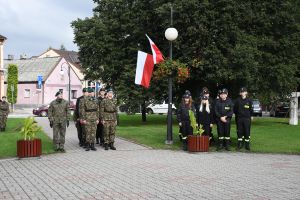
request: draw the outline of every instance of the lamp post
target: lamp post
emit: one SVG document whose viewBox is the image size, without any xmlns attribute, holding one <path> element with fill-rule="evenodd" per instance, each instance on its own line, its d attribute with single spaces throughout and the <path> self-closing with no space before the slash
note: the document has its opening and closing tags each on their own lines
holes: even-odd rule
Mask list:
<svg viewBox="0 0 300 200">
<path fill-rule="evenodd" d="M 168 110 L 167 129 L 167 138 L 165 142 L 165 144 L 173 144 L 173 140 L 172 125 L 172 74 L 168 79 Z M 170 45 L 170 53 L 169 55 L 170 57 L 171 62 L 173 58 L 172 45 L 173 47 L 172 41 L 176 40 L 176 39 L 178 36 L 178 31 L 174 28 L 172 28 L 173 24 L 173 8 L 171 5 L 171 28 L 166 29 L 165 34 L 166 39 L 169 41 Z"/>
<path fill-rule="evenodd" d="M 61 66 L 60 75 L 63 76 L 64 75 L 63 66 L 65 64 L 69 65 L 68 66 L 68 101 L 70 104 L 70 98 L 71 100 L 70 95 L 71 97 L 70 91 L 71 93 L 71 87 L 70 89 L 71 85 L 70 72 L 70 64 L 66 62 L 62 63 Z"/>
</svg>

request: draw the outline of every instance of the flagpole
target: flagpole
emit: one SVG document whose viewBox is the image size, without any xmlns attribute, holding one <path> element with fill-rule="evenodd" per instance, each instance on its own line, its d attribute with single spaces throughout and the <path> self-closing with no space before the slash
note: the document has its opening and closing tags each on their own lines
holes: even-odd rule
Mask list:
<svg viewBox="0 0 300 200">
<path fill-rule="evenodd" d="M 167 127 L 167 137 L 165 143 L 166 144 L 171 145 L 169 144 L 173 144 L 173 140 L 172 121 L 172 82 L 173 82 L 172 78 L 172 74 L 171 74 L 168 79 L 168 108 Z M 165 33 L 166 38 L 169 40 L 170 47 L 169 51 L 169 55 L 171 62 L 173 58 L 173 52 L 172 50 L 173 46 L 172 41 L 176 39 L 178 34 L 176 29 L 175 28 L 176 32 L 175 37 L 174 36 L 173 28 L 168 28 Z M 173 26 L 173 7 L 171 4 L 171 27 Z M 171 31 L 167 31 L 171 29 L 173 30 Z"/>
</svg>

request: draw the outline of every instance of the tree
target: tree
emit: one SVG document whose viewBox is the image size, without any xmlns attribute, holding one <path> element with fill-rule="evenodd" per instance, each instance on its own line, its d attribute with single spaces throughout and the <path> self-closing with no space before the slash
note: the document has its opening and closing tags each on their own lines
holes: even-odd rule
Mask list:
<svg viewBox="0 0 300 200">
<path fill-rule="evenodd" d="M 7 85 L 7 99 L 9 103 L 14 104 L 17 102 L 18 84 L 18 69 L 17 65 L 13 64 L 9 64 L 8 68 Z"/>
<path fill-rule="evenodd" d="M 220 87 L 227 87 L 232 94 L 237 94 L 239 87 L 246 86 L 257 97 L 263 98 L 265 103 L 271 102 L 274 98 L 287 96 L 299 85 L 300 45 L 299 3 L 294 0 L 281 1 L 275 0 L 256 0 L 252 1 L 226 0 L 173 0 L 174 14 L 174 26 L 179 30 L 179 37 L 174 43 L 174 58 L 189 65 L 191 76 L 189 80 L 182 84 L 174 83 L 174 94 L 177 98 L 177 103 L 185 89 L 190 89 L 196 96 L 202 86 L 207 86 L 214 92 Z M 166 80 L 151 82 L 151 86 L 148 91 L 135 85 L 134 80 L 137 50 L 151 51 L 144 34 L 148 33 L 163 52 L 167 54 L 169 46 L 168 42 L 164 37 L 164 30 L 169 27 L 170 3 L 166 0 L 132 0 L 94 0 L 97 4 L 94 10 L 94 17 L 76 20 L 72 24 L 75 35 L 75 42 L 79 47 L 79 56 L 87 77 L 101 80 L 117 90 L 118 96 L 122 101 L 140 104 L 146 100 L 160 100 L 167 95 Z"/>
<path fill-rule="evenodd" d="M 61 43 L 60 50 L 65 51 L 67 50 L 63 44 L 62 45 Z"/>
</svg>

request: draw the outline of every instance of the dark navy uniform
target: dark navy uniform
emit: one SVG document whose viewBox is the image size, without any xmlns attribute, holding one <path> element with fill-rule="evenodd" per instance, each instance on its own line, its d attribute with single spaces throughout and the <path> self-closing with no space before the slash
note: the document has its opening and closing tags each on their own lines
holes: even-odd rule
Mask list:
<svg viewBox="0 0 300 200">
<path fill-rule="evenodd" d="M 226 100 L 218 99 L 215 104 L 215 111 L 216 119 L 218 134 L 219 143 L 218 150 L 222 149 L 224 144 L 227 151 L 228 149 L 229 151 L 230 133 L 231 120 L 233 113 L 233 104 L 231 99 L 227 97 Z M 221 121 L 220 117 L 224 117 L 225 116 L 226 118 L 226 122 Z"/>
<path fill-rule="evenodd" d="M 200 104 L 198 112 L 198 117 L 197 115 L 199 128 L 201 124 L 204 131 L 204 135 L 210 136 L 210 140 L 211 139 L 212 131 L 212 129 L 210 125 L 213 124 L 213 109 L 212 104 L 208 101 L 209 103 L 208 105 L 204 104 Z M 202 96 L 202 100 L 207 100 L 209 99 L 208 98 L 204 96 L 203 98 Z"/>
<path fill-rule="evenodd" d="M 234 107 L 234 112 L 236 116 L 237 120 L 236 119 L 237 124 L 238 144 L 238 149 L 241 149 L 243 146 L 243 138 L 245 142 L 246 149 L 250 150 L 249 146 L 250 138 L 250 131 L 251 123 L 252 109 L 253 105 L 252 100 L 247 97 L 243 99 L 244 98 L 240 97 L 236 100 Z"/>
<path fill-rule="evenodd" d="M 96 143 L 98 144 L 100 143 L 101 147 L 104 143 L 104 135 L 103 128 L 103 124 L 101 123 L 102 119 L 99 119 L 99 122 L 97 126 L 96 139 Z M 99 108 L 100 106 L 100 105 L 104 98 L 100 96 L 98 98 Z"/>
</svg>

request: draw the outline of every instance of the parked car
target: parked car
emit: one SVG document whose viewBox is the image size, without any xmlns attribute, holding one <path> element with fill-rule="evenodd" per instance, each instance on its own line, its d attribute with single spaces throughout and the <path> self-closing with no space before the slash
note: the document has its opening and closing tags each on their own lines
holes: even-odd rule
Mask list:
<svg viewBox="0 0 300 200">
<path fill-rule="evenodd" d="M 257 99 L 253 99 L 253 106 L 252 111 L 254 116 L 258 116 L 262 117 L 262 107 L 260 101 Z"/>
<path fill-rule="evenodd" d="M 43 105 L 37 108 L 33 109 L 33 114 L 41 117 L 47 117 L 48 115 L 48 113 L 49 105 Z M 72 116 L 73 114 L 75 109 L 75 105 L 72 101 L 69 106 L 69 107 L 71 114 Z"/>
<path fill-rule="evenodd" d="M 167 104 L 165 100 L 162 104 L 150 104 L 147 108 L 147 113 L 150 114 L 167 114 L 168 112 L 168 102 Z M 174 104 L 172 104 L 172 110 L 173 114 L 176 114 L 176 108 Z"/>
<path fill-rule="evenodd" d="M 273 117 L 287 117 L 289 116 L 290 108 L 290 104 L 287 102 L 279 102 L 279 103 L 272 107 L 270 111 L 270 116 Z"/>
</svg>

